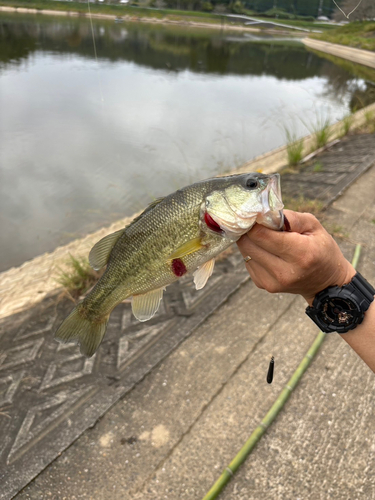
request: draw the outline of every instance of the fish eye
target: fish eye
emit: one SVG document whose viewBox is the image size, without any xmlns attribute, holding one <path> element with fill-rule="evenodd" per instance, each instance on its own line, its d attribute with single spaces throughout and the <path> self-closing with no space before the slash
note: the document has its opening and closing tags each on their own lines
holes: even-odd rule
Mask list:
<svg viewBox="0 0 375 500">
<path fill-rule="evenodd" d="M 252 178 L 248 178 L 246 182 L 246 187 L 250 189 L 255 189 L 259 184 L 257 180 Z"/>
</svg>

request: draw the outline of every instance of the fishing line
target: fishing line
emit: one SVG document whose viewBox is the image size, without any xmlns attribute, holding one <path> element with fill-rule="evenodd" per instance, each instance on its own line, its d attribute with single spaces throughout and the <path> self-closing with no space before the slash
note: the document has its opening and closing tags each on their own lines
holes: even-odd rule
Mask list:
<svg viewBox="0 0 375 500">
<path fill-rule="evenodd" d="M 273 354 L 271 354 L 267 375 L 266 379 L 268 384 L 272 384 L 274 373 L 275 363 L 275 359 Z M 272 336 L 271 341 L 271 353 L 275 353 L 275 331 L 273 328 L 271 335 Z M 278 300 L 277 305 L 277 317 L 279 317 L 280 304 L 279 303 L 281 296 L 278 295 L 277 300 Z"/>
<path fill-rule="evenodd" d="M 95 58 L 96 63 L 98 64 L 98 59 L 97 54 L 96 45 L 93 27 L 91 11 L 90 6 L 90 0 L 87 0 L 89 16 L 91 28 L 93 43 Z M 101 83 L 100 73 L 98 73 L 98 81 L 100 90 L 101 102 L 104 102 Z"/>
<path fill-rule="evenodd" d="M 273 380 L 274 374 L 275 364 L 275 360 L 274 355 L 271 355 L 269 366 L 266 379 L 268 384 L 271 384 Z M 291 227 L 289 222 L 285 214 L 284 215 L 284 224 L 282 229 L 280 230 L 284 231 L 291 232 Z M 273 329 L 272 334 L 272 341 L 271 339 L 272 347 L 272 352 L 275 352 L 275 333 Z M 277 318 L 279 315 L 279 311 L 280 307 L 279 302 L 278 302 L 277 307 Z M 282 299 L 282 295 L 278 295 L 278 301 Z"/>
</svg>

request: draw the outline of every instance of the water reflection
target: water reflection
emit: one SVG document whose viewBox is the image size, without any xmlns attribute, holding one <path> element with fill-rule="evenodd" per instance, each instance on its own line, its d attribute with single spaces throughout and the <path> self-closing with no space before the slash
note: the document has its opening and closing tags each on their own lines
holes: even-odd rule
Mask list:
<svg viewBox="0 0 375 500">
<path fill-rule="evenodd" d="M 366 92 L 368 84 L 349 72 L 307 51 L 297 41 L 253 38 L 245 35 L 223 35 L 215 31 L 190 31 L 186 29 L 95 21 L 94 29 L 98 58 L 95 62 L 90 26 L 87 20 L 36 17 L 4 16 L 0 18 L 0 138 L 0 209 L 1 217 L 0 270 L 5 269 L 142 208 L 153 198 L 167 193 L 187 183 L 207 177 L 282 144 L 284 140 L 283 125 L 294 126 L 299 134 L 307 133 L 300 117 L 307 123 L 324 114 L 336 121 L 346 113 L 355 92 Z"/>
</svg>

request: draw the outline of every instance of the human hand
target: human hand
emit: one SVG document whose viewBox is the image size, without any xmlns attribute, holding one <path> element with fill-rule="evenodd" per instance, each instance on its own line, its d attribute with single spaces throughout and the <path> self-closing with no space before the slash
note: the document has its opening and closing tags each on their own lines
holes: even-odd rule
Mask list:
<svg viewBox="0 0 375 500">
<path fill-rule="evenodd" d="M 350 282 L 355 273 L 353 266 L 346 260 L 337 244 L 313 215 L 285 210 L 285 214 L 290 224 L 291 232 L 278 232 L 257 224 L 246 234 L 242 236 L 237 243 L 243 257 L 249 256 L 252 258 L 246 264 L 247 269 L 255 285 L 272 293 L 284 292 L 302 295 L 311 306 L 317 292 L 329 286 L 342 286 L 346 283 Z"/>
</svg>

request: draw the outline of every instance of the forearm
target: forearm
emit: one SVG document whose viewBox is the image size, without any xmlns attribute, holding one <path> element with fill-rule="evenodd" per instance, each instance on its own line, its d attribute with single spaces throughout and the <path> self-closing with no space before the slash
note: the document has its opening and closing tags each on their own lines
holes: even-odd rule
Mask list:
<svg viewBox="0 0 375 500">
<path fill-rule="evenodd" d="M 341 335 L 340 335 L 361 358 L 370 368 L 375 373 L 375 299 L 371 304 L 365 315 L 364 321 L 353 330 Z"/>
</svg>

